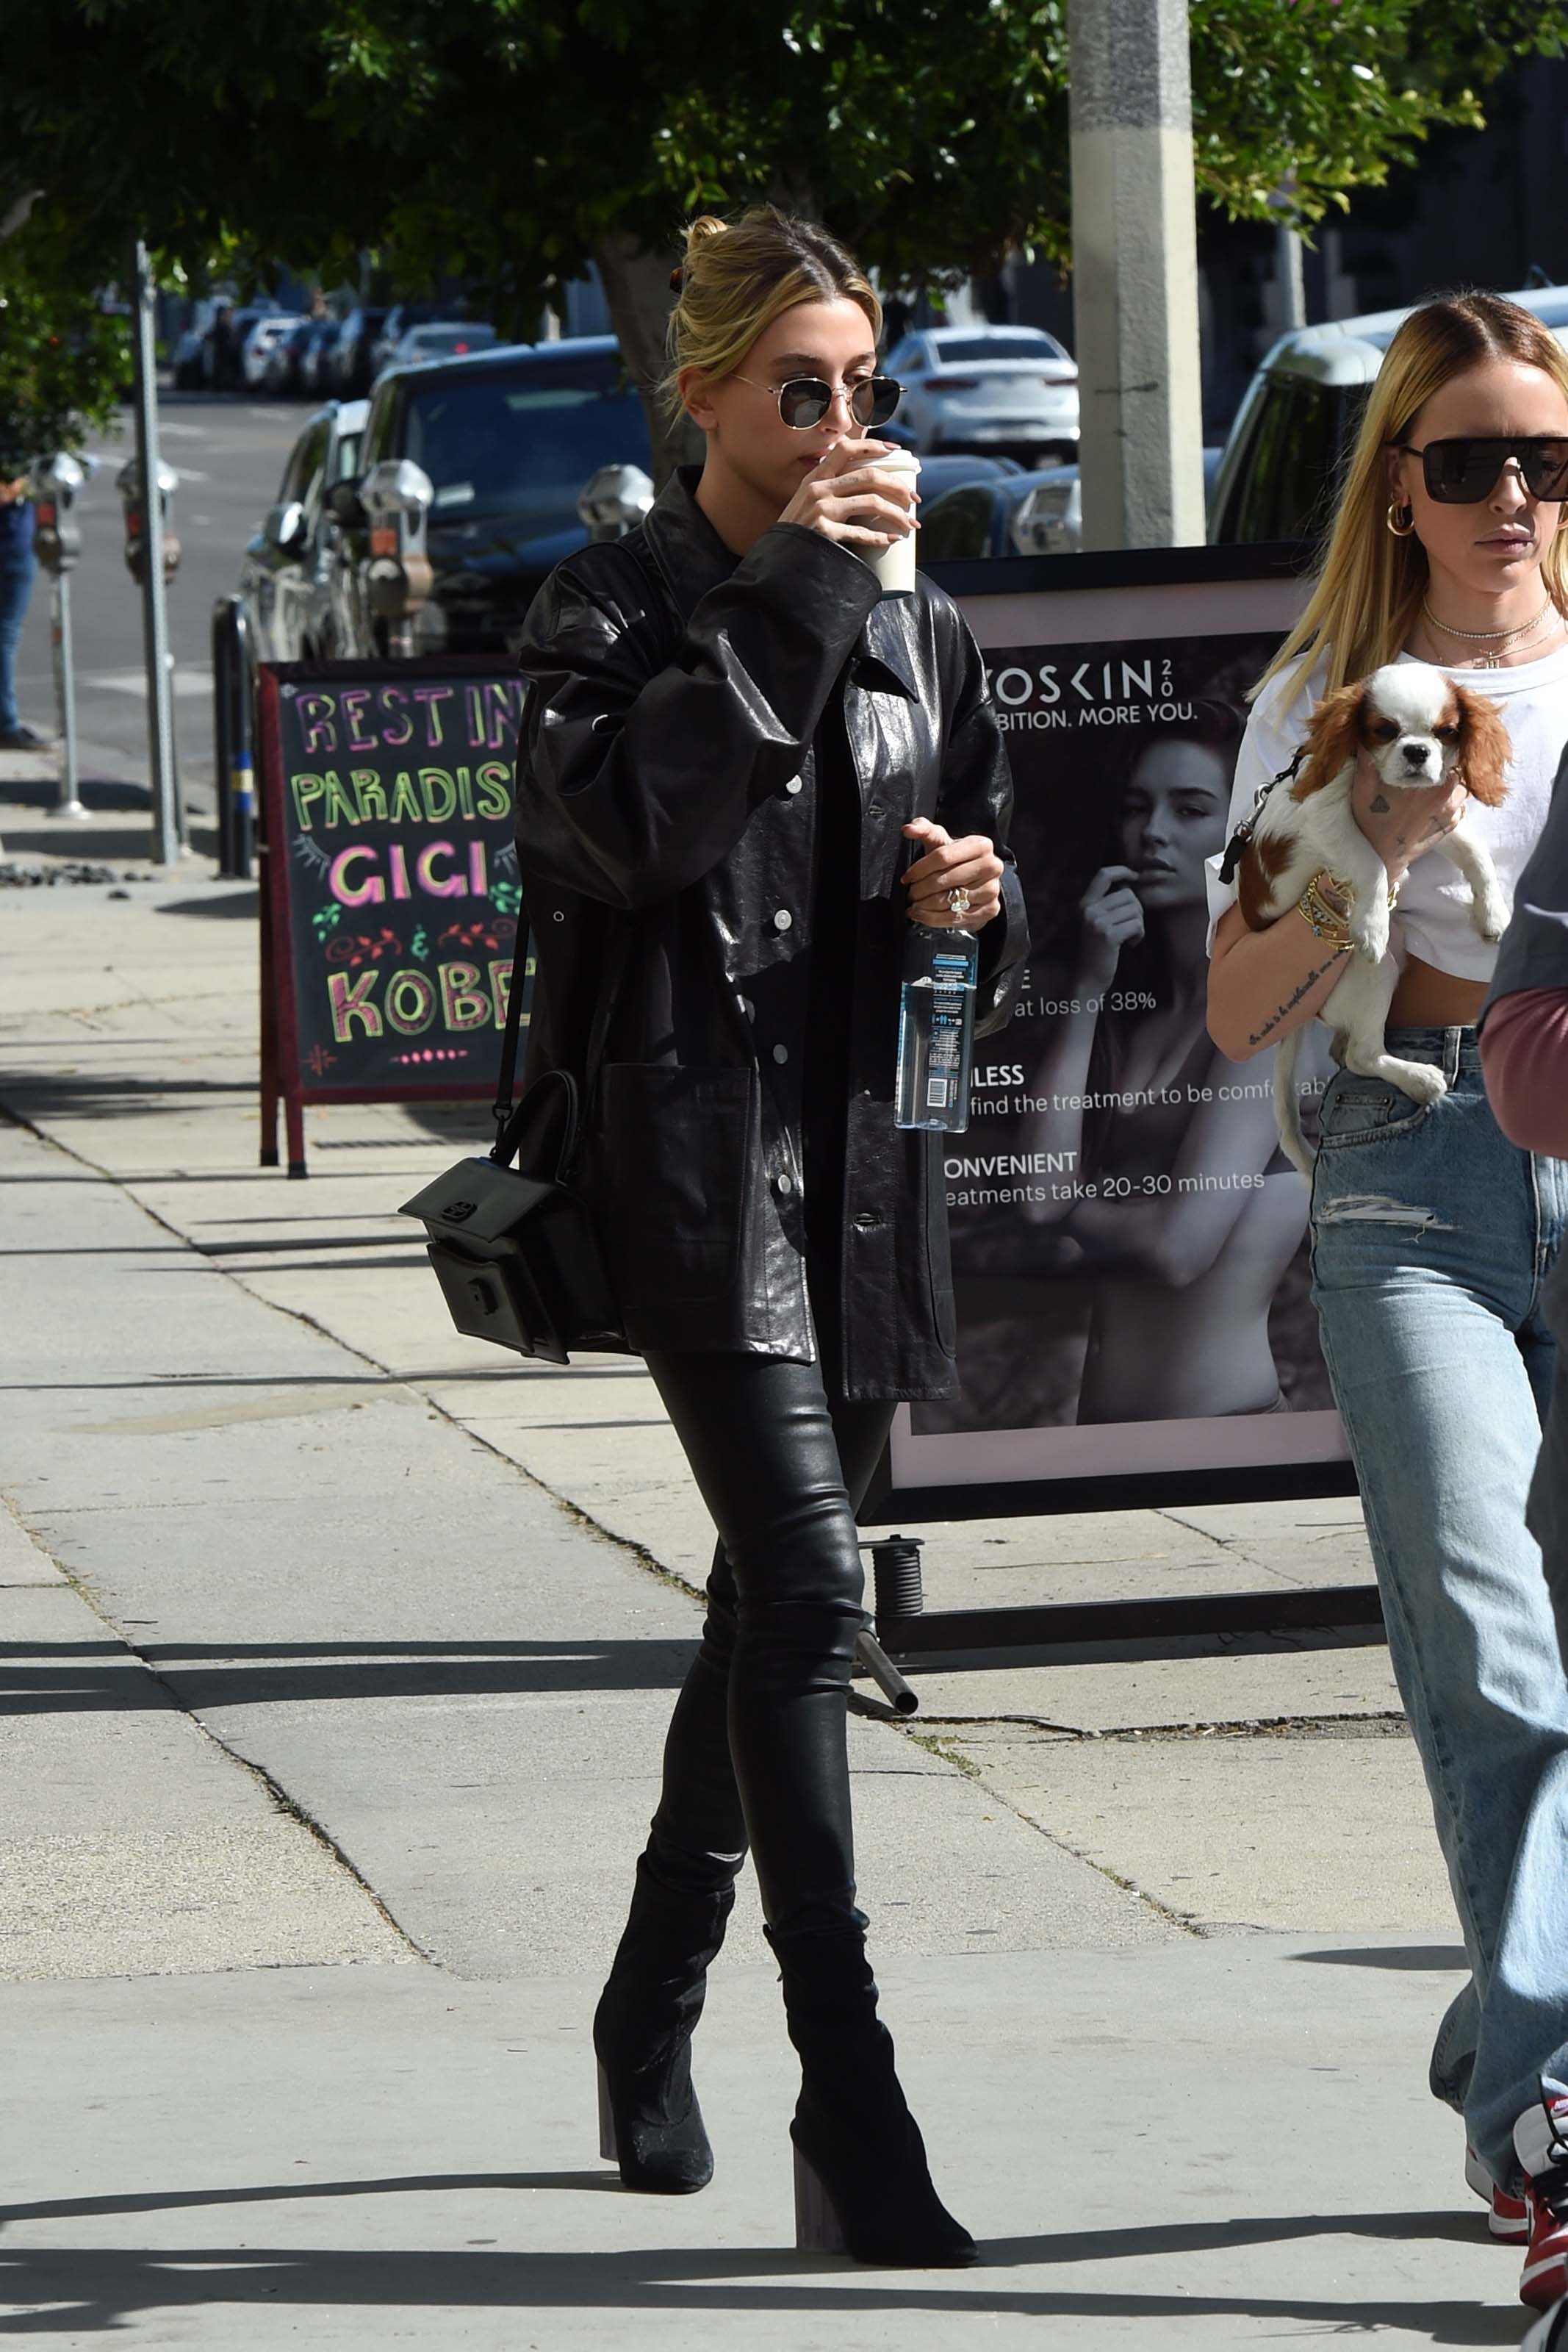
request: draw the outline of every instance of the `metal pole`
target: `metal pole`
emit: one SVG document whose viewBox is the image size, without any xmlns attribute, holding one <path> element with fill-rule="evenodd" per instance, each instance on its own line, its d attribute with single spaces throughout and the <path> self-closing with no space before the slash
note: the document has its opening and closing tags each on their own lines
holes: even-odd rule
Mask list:
<svg viewBox="0 0 1568 2352">
<path fill-rule="evenodd" d="M 1080 381 L 1083 545 L 1093 550 L 1204 543 L 1205 536 L 1195 193 L 1187 0 L 1069 0 L 1070 93 L 1075 331 Z"/>
<path fill-rule="evenodd" d="M 174 765 L 172 705 L 169 674 L 154 337 L 154 290 L 146 247 L 139 236 L 131 247 L 136 333 L 134 338 L 136 440 L 144 505 L 142 605 L 152 809 L 152 856 L 156 864 L 172 864 L 179 856 L 183 833 Z"/>
<path fill-rule="evenodd" d="M 1276 230 L 1276 273 L 1280 288 L 1281 331 L 1292 331 L 1305 327 L 1307 323 L 1302 242 L 1299 233 L 1281 224 Z"/>
<path fill-rule="evenodd" d="M 253 877 L 256 806 L 254 784 L 253 734 L 253 674 L 248 619 L 242 601 L 235 599 L 233 609 L 233 639 L 235 656 L 231 688 L 232 696 L 233 794 L 234 841 L 236 877 L 250 880 Z"/>
<path fill-rule="evenodd" d="M 89 813 L 79 799 L 70 597 L 68 574 L 62 570 L 51 578 L 51 638 L 62 756 L 54 815 L 61 819 L 86 820 Z"/>
</svg>

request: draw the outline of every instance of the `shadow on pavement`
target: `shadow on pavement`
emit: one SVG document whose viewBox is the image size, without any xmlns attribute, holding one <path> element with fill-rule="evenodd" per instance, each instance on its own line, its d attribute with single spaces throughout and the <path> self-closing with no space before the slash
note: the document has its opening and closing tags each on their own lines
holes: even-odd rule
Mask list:
<svg viewBox="0 0 1568 2352">
<path fill-rule="evenodd" d="M 256 919 L 259 911 L 259 886 L 237 887 L 226 883 L 220 888 L 214 887 L 210 895 L 161 903 L 152 911 L 162 916 L 186 916 Z"/>
<path fill-rule="evenodd" d="M 944 2273 L 879 2273 L 780 2246 L 732 2251 L 601 2249 L 536 2253 L 498 2249 L 425 2250 L 402 2246 L 328 2250 L 206 2244 L 139 2252 L 76 2246 L 33 2252 L 0 2247 L 0 2280 L 15 2301 L 30 2306 L 25 2324 L 31 2334 L 118 2330 L 137 2314 L 197 2310 L 205 2305 L 349 2311 L 541 2310 L 792 2315 L 988 2317 L 1163 2319 L 1179 2324 L 1184 2342 L 1197 2342 L 1196 2321 L 1260 2321 L 1266 2334 L 1374 2335 L 1395 2329 L 1447 2347 L 1517 2344 L 1522 2315 L 1517 2307 L 1451 2299 L 1366 2301 L 1282 2294 L 1052 2291 L 987 2285 L 986 2268 L 1019 2270 L 1109 2258 L 1123 2265 L 1143 2255 L 1224 2250 L 1310 2237 L 1370 2236 L 1403 2242 L 1455 2235 L 1451 2214 L 1302 2217 L 981 2242 L 981 2266 L 963 2287 L 941 2283 Z M 329 2195 L 507 2187 L 506 2179 L 330 2184 Z M 35 2217 L 95 2210 L 87 2204 L 22 2209 Z M 294 2187 L 255 2193 L 307 2202 L 311 2192 Z M 96 2210 L 149 2210 L 141 2200 Z M 535 2186 L 538 2176 L 518 2175 L 517 2188 Z"/>
<path fill-rule="evenodd" d="M 1335 1966 L 1407 1970 L 1468 1970 L 1469 1965 L 1462 1947 L 1412 1947 L 1351 1948 L 1295 1953 L 1290 1956 L 1293 1961 Z"/>
<path fill-rule="evenodd" d="M 541 1642 L 522 1638 L 513 1642 L 223 1645 L 154 1644 L 131 1653 L 118 1643 L 0 1643 L 0 1716 L 165 1709 L 174 1702 L 195 1713 L 245 1705 L 411 1697 L 676 1689 L 685 1678 L 697 1633 L 695 1614 L 692 1640 Z M 214 1661 L 206 1669 L 182 1661 Z"/>
</svg>

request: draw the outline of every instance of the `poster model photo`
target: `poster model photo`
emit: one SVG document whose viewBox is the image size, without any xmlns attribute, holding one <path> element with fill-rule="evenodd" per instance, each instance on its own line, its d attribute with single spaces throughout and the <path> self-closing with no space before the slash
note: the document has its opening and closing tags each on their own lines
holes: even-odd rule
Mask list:
<svg viewBox="0 0 1568 2352">
<path fill-rule="evenodd" d="M 1051 563 L 1032 564 L 1021 593 L 998 593 L 971 567 L 953 567 L 953 584 L 983 651 L 1017 785 L 1015 831 L 1031 922 L 1030 969 L 1010 1024 L 976 1049 L 968 1130 L 951 1139 L 943 1161 L 953 1239 L 962 1395 L 952 1402 L 909 1406 L 894 1425 L 879 1510 L 1025 1507 L 1058 1508 L 1194 1495 L 1345 1490 L 1351 1480 L 1317 1338 L 1307 1263 L 1308 1187 L 1279 1147 L 1270 1055 L 1239 1064 L 1215 1045 L 1206 1028 L 1210 864 L 1222 853 L 1249 695 L 1300 608 L 1301 584 L 1268 551 L 1237 549 L 1076 560 L 1072 580 L 1053 593 Z M 1306 1133 L 1332 1066 L 1322 1032 L 1299 1052 L 1292 1085 Z"/>
</svg>

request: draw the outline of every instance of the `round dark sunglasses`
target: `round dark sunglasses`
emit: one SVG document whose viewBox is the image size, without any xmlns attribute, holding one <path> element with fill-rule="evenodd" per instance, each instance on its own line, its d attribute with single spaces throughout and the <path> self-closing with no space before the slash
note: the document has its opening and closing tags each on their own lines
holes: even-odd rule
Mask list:
<svg viewBox="0 0 1568 2352">
<path fill-rule="evenodd" d="M 1511 457 L 1516 460 L 1529 495 L 1539 500 L 1559 501 L 1568 497 L 1568 437 L 1531 436 L 1514 439 L 1504 437 L 1471 437 L 1432 440 L 1420 448 L 1402 442 L 1390 445 L 1402 452 L 1421 457 L 1427 494 L 1437 503 L 1478 504 L 1490 495 Z"/>
<path fill-rule="evenodd" d="M 766 384 L 737 375 L 736 380 L 777 397 L 781 422 L 792 430 L 809 430 L 820 425 L 831 412 L 837 389 L 821 378 L 797 377 L 777 385 Z M 896 379 L 881 375 L 859 380 L 844 388 L 852 415 L 862 426 L 874 426 L 887 422 L 896 411 L 904 387 Z"/>
</svg>

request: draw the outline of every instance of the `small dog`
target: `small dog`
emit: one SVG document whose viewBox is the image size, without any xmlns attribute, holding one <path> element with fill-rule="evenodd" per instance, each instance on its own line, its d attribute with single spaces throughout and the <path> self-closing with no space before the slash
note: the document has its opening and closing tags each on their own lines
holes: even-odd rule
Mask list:
<svg viewBox="0 0 1568 2352">
<path fill-rule="evenodd" d="M 1446 1092 L 1446 1078 L 1434 1067 L 1388 1055 L 1384 1028 L 1401 968 L 1390 950 L 1387 870 L 1352 814 L 1351 790 L 1360 754 L 1371 757 L 1385 791 L 1435 786 L 1457 772 L 1471 797 L 1488 806 L 1503 801 L 1511 740 L 1496 705 L 1429 666 L 1395 663 L 1318 702 L 1309 725 L 1305 762 L 1292 786 L 1268 793 L 1239 862 L 1239 898 L 1247 925 L 1260 929 L 1294 906 L 1321 868 L 1349 885 L 1351 903 L 1347 927 L 1354 946 L 1318 1015 L 1335 1032 L 1335 1057 L 1349 1070 L 1391 1082 L 1418 1103 Z M 1487 940 L 1500 939 L 1509 913 L 1490 856 L 1463 822 L 1432 846 L 1454 864 L 1470 884 L 1475 929 Z M 1297 1169 L 1310 1177 L 1312 1163 L 1302 1136 L 1292 1077 L 1301 1031 L 1284 1039 L 1276 1053 L 1273 1097 L 1282 1147 Z"/>
</svg>

